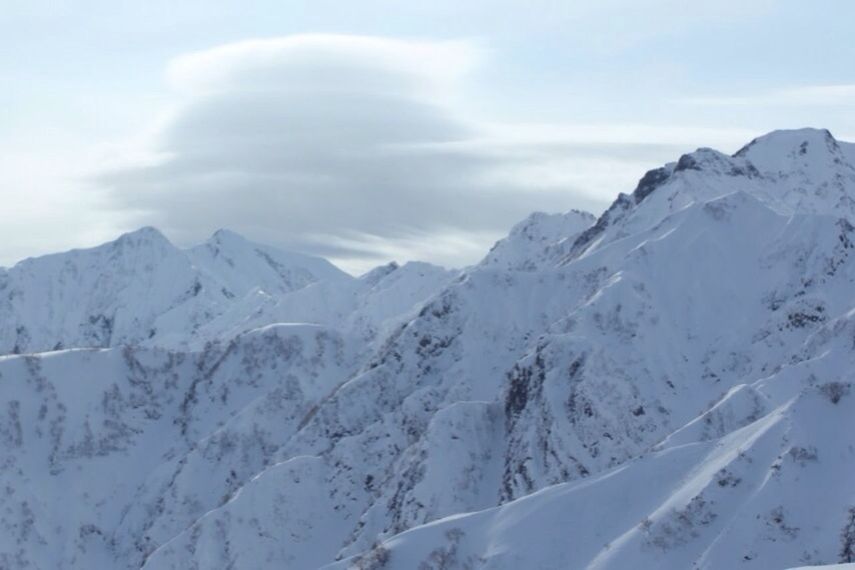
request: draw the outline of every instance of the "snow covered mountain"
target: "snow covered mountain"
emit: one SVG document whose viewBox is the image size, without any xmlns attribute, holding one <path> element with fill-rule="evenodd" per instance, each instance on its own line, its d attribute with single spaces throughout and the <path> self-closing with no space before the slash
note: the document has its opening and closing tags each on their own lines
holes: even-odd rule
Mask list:
<svg viewBox="0 0 855 570">
<path fill-rule="evenodd" d="M 835 140 L 826 130 L 771 132 L 731 156 L 703 148 L 645 175 L 631 194 L 621 194 L 603 216 L 534 214 L 514 228 L 479 264 L 456 273 L 420 263 L 386 266 L 354 279 L 320 260 L 260 247 L 224 231 L 192 250 L 180 251 L 153 229 L 141 230 L 98 248 L 24 261 L 1 275 L 0 440 L 3 451 L 0 472 L 0 568 L 136 568 L 582 569 L 784 569 L 855 561 L 855 393 L 852 386 L 855 358 L 855 145 Z"/>
<path fill-rule="evenodd" d="M 241 323 L 262 307 L 313 284 L 326 283 L 343 288 L 352 287 L 356 280 L 323 259 L 283 251 L 252 243 L 232 232 L 220 229 L 205 243 L 187 250 L 179 250 L 154 228 L 143 228 L 98 247 L 25 260 L 0 274 L 0 353 L 25 353 L 73 347 L 104 347 L 145 344 L 155 346 L 201 346 L 225 333 L 234 334 L 245 331 Z"/>
</svg>

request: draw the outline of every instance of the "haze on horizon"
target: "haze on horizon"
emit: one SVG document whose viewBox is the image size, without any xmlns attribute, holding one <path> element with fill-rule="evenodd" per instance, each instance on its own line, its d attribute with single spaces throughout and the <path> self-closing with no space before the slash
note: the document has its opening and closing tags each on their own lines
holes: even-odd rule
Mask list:
<svg viewBox="0 0 855 570">
<path fill-rule="evenodd" d="M 346 5 L 328 0 L 290 3 L 255 1 L 111 3 L 91 1 L 9 1 L 0 15 L 0 69 L 7 87 L 0 92 L 0 190 L 5 207 L 0 212 L 0 264 L 11 264 L 22 257 L 99 243 L 142 225 L 155 225 L 182 247 L 200 241 L 223 226 L 257 241 L 327 257 L 353 273 L 389 260 L 419 259 L 456 267 L 476 260 L 517 221 L 532 211 L 602 210 L 619 191 L 630 191 L 642 173 L 701 145 L 731 152 L 752 138 L 775 128 L 826 127 L 840 140 L 855 140 L 855 46 L 850 37 L 855 5 L 844 0 L 721 2 L 686 7 L 676 0 L 580 2 L 434 2 L 430 5 L 374 0 Z"/>
</svg>

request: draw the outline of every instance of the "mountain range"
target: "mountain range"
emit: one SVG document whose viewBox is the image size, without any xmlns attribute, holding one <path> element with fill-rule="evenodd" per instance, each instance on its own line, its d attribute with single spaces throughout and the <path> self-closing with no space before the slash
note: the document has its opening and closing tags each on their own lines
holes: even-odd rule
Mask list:
<svg viewBox="0 0 855 570">
<path fill-rule="evenodd" d="M 838 141 L 826 130 L 802 129 L 767 133 L 730 156 L 705 147 L 649 172 L 598 217 L 588 213 L 533 214 L 518 224 L 477 265 L 452 271 L 425 263 L 389 264 L 354 278 L 322 259 L 256 244 L 224 229 L 190 250 L 178 248 L 156 229 L 146 227 L 98 247 L 27 259 L 0 274 L 0 568 L 59 569 L 504 569 L 782 569 L 855 563 L 855 144 Z"/>
</svg>

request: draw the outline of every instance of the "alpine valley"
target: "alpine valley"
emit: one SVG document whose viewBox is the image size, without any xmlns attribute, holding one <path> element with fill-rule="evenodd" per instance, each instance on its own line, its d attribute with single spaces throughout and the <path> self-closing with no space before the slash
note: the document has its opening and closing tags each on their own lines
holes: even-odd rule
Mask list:
<svg viewBox="0 0 855 570">
<path fill-rule="evenodd" d="M 855 562 L 855 144 L 838 141 L 826 130 L 772 131 L 730 156 L 704 147 L 643 176 L 632 194 L 621 194 L 599 218 L 587 213 L 531 214 L 476 265 L 454 272 L 424 263 L 388 264 L 355 279 L 322 259 L 261 246 L 223 229 L 199 246 L 180 250 L 154 228 L 144 228 L 99 247 L 27 259 L 0 274 L 0 569 L 65 570 L 388 569 L 393 570 L 637 569 L 774 570 Z"/>
</svg>

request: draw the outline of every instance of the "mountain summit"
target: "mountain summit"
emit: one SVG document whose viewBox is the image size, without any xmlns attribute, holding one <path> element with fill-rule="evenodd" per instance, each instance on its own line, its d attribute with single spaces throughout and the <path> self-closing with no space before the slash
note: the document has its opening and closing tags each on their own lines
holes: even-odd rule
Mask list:
<svg viewBox="0 0 855 570">
<path fill-rule="evenodd" d="M 855 454 L 849 434 L 855 432 L 855 322 L 855 148 L 821 130 L 803 129 L 760 136 L 733 156 L 701 148 L 644 175 L 632 193 L 621 194 L 599 218 L 580 212 L 531 215 L 500 240 L 481 263 L 457 272 L 419 263 L 383 266 L 357 279 L 342 274 L 323 260 L 272 250 L 221 230 L 199 247 L 181 251 L 148 228 L 107 245 L 22 262 L 0 276 L 3 356 L 0 360 L 0 441 L 3 447 L 0 567 L 164 569 L 290 568 L 383 569 L 784 569 L 855 561 Z"/>
<path fill-rule="evenodd" d="M 837 141 L 827 130 L 799 129 L 775 131 L 753 141 L 731 156 L 705 147 L 683 155 L 678 160 L 648 172 L 644 175 L 631 195 L 621 194 L 589 231 L 583 234 L 574 246 L 574 252 L 579 253 L 595 241 L 602 244 L 610 240 L 609 235 L 622 236 L 649 226 L 693 204 L 711 200 L 736 191 L 746 192 L 770 208 L 785 215 L 800 213 L 827 214 L 855 220 L 855 144 Z"/>
</svg>

